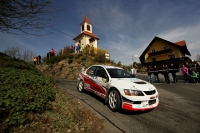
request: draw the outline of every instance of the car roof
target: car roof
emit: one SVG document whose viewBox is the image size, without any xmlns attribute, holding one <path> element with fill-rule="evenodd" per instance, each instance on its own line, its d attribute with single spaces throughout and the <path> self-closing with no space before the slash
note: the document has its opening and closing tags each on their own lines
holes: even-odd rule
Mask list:
<svg viewBox="0 0 200 133">
<path fill-rule="evenodd" d="M 114 69 L 112 68 L 118 69 L 122 69 L 122 68 L 115 66 L 103 65 L 91 65 L 94 66 L 100 66 L 106 68 L 106 69 L 109 68 Z"/>
</svg>

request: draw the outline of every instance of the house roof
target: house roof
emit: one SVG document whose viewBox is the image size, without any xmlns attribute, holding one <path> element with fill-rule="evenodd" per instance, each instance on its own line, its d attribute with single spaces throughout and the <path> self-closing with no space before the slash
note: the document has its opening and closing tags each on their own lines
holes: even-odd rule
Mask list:
<svg viewBox="0 0 200 133">
<path fill-rule="evenodd" d="M 79 37 L 83 35 L 87 35 L 91 37 L 96 38 L 98 40 L 100 39 L 95 35 L 92 33 L 85 31 L 83 32 L 73 39 L 74 40 L 75 40 Z"/>
<path fill-rule="evenodd" d="M 185 46 L 186 44 L 185 40 L 181 40 L 183 41 L 176 42 L 174 43 L 180 46 Z"/>
<path fill-rule="evenodd" d="M 179 47 L 180 51 L 185 54 L 191 56 L 191 55 L 187 48 L 186 44 L 184 40 L 182 41 L 176 42 L 174 43 L 163 39 L 155 36 L 154 38 L 147 47 L 144 51 L 139 58 L 141 59 L 139 60 L 144 59 L 145 54 L 147 51 L 156 40 L 160 40 L 168 42 L 168 44 L 174 45 L 178 47 Z"/>
<path fill-rule="evenodd" d="M 85 16 L 83 22 L 81 24 L 85 22 L 91 24 L 87 16 Z"/>
</svg>

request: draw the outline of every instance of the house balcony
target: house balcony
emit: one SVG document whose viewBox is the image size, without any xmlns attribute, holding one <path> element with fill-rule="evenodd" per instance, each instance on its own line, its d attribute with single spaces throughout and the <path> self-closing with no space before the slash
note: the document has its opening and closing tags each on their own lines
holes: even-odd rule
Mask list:
<svg viewBox="0 0 200 133">
<path fill-rule="evenodd" d="M 183 57 L 181 58 L 176 58 L 164 60 L 151 62 L 145 62 L 144 60 L 143 64 L 145 67 L 146 65 L 146 67 L 150 65 L 151 66 L 157 65 L 155 66 L 159 67 L 162 67 L 163 63 L 164 64 L 170 65 L 171 63 L 175 64 L 179 64 L 180 65 L 185 63 L 186 62 L 192 63 L 191 62 L 193 61 L 188 57 Z"/>
<path fill-rule="evenodd" d="M 158 51 L 156 52 L 148 53 L 149 57 L 151 57 L 165 54 L 172 53 L 172 49 L 167 49 L 165 50 Z"/>
</svg>

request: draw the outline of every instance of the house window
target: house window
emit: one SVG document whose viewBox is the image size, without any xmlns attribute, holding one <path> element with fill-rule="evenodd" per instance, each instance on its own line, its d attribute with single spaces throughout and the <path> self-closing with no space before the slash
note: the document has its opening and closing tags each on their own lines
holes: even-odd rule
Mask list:
<svg viewBox="0 0 200 133">
<path fill-rule="evenodd" d="M 90 27 L 91 26 L 87 25 L 87 30 L 90 31 Z"/>
<path fill-rule="evenodd" d="M 84 31 L 84 25 L 82 25 L 82 31 Z"/>
<path fill-rule="evenodd" d="M 153 54 L 155 51 L 155 49 L 153 49 L 152 52 Z"/>
<path fill-rule="evenodd" d="M 173 53 L 172 55 L 168 55 L 168 58 L 171 59 L 175 59 L 175 55 Z"/>
<path fill-rule="evenodd" d="M 166 46 L 163 47 L 165 51 L 166 50 L 169 48 Z"/>
<path fill-rule="evenodd" d="M 152 58 L 152 62 L 156 62 L 156 58 Z"/>
</svg>

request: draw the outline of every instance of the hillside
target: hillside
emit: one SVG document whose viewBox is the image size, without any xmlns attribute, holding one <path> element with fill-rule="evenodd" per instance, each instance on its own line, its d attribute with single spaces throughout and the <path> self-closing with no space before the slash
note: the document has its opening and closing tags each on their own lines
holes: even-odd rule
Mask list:
<svg viewBox="0 0 200 133">
<path fill-rule="evenodd" d="M 68 96 L 64 89 L 58 88 L 56 84 L 50 76 L 45 75 L 40 71 L 33 65 L 18 59 L 12 58 L 0 52 L 0 117 L 0 132 L 25 133 L 23 132 L 35 133 L 66 132 L 76 132 L 78 133 L 83 132 L 87 133 L 94 132 L 99 132 L 104 128 L 101 124 L 101 120 L 96 117 L 93 113 L 83 108 L 79 105 L 77 105 L 77 101 L 69 96 Z M 74 67 L 67 66 L 66 68 L 71 68 L 72 71 L 79 68 L 77 63 L 74 63 Z M 60 63 L 56 66 L 60 69 L 61 73 L 63 72 L 60 67 L 60 64 L 64 70 L 66 63 Z M 51 70 L 43 70 L 48 71 L 53 75 L 57 75 L 57 67 L 52 74 Z M 52 64 L 46 68 L 52 67 L 54 66 Z M 44 66 L 46 65 L 44 64 L 40 67 Z"/>
<path fill-rule="evenodd" d="M 82 68 L 86 68 L 91 65 L 98 64 L 104 64 L 105 62 L 104 56 L 102 57 L 95 56 L 83 54 L 72 54 L 68 55 L 62 55 L 53 57 L 45 62 L 41 64 L 36 66 L 36 68 L 37 68 L 44 73 L 47 74 L 52 77 L 57 78 L 63 78 L 71 80 L 76 80 L 78 76 L 78 75 L 82 70 Z M 111 64 L 112 65 L 116 65 L 115 63 L 111 62 Z M 109 62 L 107 61 L 109 65 L 110 63 L 110 62 Z"/>
</svg>

